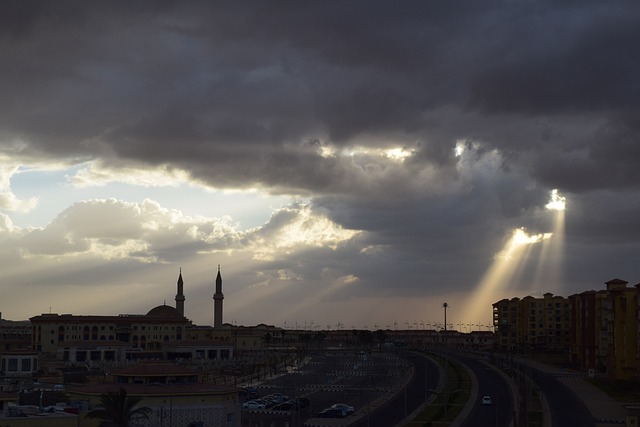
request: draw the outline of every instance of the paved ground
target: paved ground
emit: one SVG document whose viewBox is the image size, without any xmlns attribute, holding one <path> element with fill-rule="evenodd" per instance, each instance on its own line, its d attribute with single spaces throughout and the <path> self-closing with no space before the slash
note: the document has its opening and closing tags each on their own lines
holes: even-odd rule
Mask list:
<svg viewBox="0 0 640 427">
<path fill-rule="evenodd" d="M 623 405 L 610 397 L 604 392 L 597 387 L 591 384 L 585 380 L 585 375 L 577 374 L 573 371 L 569 371 L 556 367 L 525 359 L 519 359 L 520 362 L 527 364 L 539 370 L 552 375 L 569 388 L 586 404 L 598 427 L 620 426 L 625 424 L 627 411 Z"/>
<path fill-rule="evenodd" d="M 604 392 L 597 387 L 591 384 L 585 380 L 585 376 L 577 373 L 553 366 L 526 359 L 519 359 L 518 361 L 531 366 L 536 369 L 552 375 L 574 392 L 585 404 L 588 408 L 598 427 L 619 427 L 625 425 L 627 413 L 627 409 L 620 403 L 611 398 Z M 454 426 L 461 424 L 469 410 L 467 407 L 451 425 Z M 477 397 L 472 392 L 472 396 L 467 405 L 472 407 Z M 473 390 L 477 395 L 477 385 Z"/>
</svg>

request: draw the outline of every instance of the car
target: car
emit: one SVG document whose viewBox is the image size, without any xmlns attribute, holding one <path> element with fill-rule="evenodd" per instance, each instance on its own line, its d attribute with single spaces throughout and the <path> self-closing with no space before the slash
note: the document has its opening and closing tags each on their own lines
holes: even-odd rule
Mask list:
<svg viewBox="0 0 640 427">
<path fill-rule="evenodd" d="M 289 398 L 290 397 L 281 393 L 273 393 L 269 395 L 275 402 L 276 403 L 281 403 L 286 402 Z"/>
<path fill-rule="evenodd" d="M 347 416 L 353 414 L 354 412 L 354 407 L 346 404 L 340 403 L 336 403 L 331 406 L 331 408 L 340 410 L 341 411 Z"/>
<path fill-rule="evenodd" d="M 298 409 L 297 405 L 293 402 L 289 401 L 286 401 L 273 406 L 273 410 L 283 411 L 287 411 L 296 410 Z"/>
<path fill-rule="evenodd" d="M 279 403 L 275 397 L 271 395 L 266 395 L 258 399 L 261 401 L 268 407 L 274 406 L 275 404 Z"/>
<path fill-rule="evenodd" d="M 492 400 L 490 396 L 486 395 L 482 397 L 482 405 L 492 405 Z"/>
<path fill-rule="evenodd" d="M 336 408 L 325 408 L 317 414 L 317 417 L 322 418 L 343 418 L 347 415 L 341 410 Z"/>
<path fill-rule="evenodd" d="M 251 400 L 253 401 L 248 401 L 242 404 L 242 408 L 245 409 L 265 409 L 266 407 L 265 403 L 255 401 Z"/>
</svg>

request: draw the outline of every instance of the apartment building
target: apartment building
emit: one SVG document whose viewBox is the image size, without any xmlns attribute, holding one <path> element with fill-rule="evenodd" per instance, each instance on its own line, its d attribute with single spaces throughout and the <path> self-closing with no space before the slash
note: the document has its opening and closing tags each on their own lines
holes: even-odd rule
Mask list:
<svg viewBox="0 0 640 427">
<path fill-rule="evenodd" d="M 545 293 L 542 298 L 535 298 L 531 296 L 521 298 L 504 299 L 493 304 L 493 322 L 495 331 L 496 347 L 498 351 L 518 353 L 537 352 L 541 351 L 559 353 L 567 350 L 570 342 L 571 313 L 569 300 L 565 297 L 555 296 L 551 293 Z"/>
<path fill-rule="evenodd" d="M 602 373 L 606 372 L 607 360 L 609 349 L 609 334 L 605 311 L 607 304 L 607 290 L 597 291 L 591 290 L 569 296 L 571 303 L 571 324 L 570 347 L 570 358 L 572 363 L 580 368 Z"/>
<path fill-rule="evenodd" d="M 640 284 L 631 287 L 627 286 L 628 282 L 620 279 L 613 279 L 605 283 L 606 290 L 584 292 L 569 297 L 572 302 L 571 360 L 581 369 L 591 369 L 599 373 L 606 373 L 609 378 L 620 379 L 640 378 L 640 325 Z"/>
</svg>

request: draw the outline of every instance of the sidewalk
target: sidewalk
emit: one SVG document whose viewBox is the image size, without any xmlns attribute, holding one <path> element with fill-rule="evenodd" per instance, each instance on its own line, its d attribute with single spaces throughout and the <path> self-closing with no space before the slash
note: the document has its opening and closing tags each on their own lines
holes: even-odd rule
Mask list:
<svg viewBox="0 0 640 427">
<path fill-rule="evenodd" d="M 591 413 L 596 422 L 596 426 L 601 427 L 609 427 L 625 425 L 627 412 L 624 406 L 609 396 L 603 391 L 585 380 L 586 376 L 581 374 L 565 370 L 557 367 L 526 359 L 517 359 L 522 363 L 527 364 L 532 367 L 553 376 L 570 389 L 583 401 Z"/>
</svg>

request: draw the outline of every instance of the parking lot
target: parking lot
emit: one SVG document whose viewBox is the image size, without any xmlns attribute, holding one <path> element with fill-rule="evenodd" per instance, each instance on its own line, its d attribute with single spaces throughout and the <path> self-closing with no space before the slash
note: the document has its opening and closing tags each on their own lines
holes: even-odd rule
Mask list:
<svg viewBox="0 0 640 427">
<path fill-rule="evenodd" d="M 289 368 L 288 372 L 258 384 L 247 384 L 256 387 L 257 399 L 278 394 L 287 396 L 290 401 L 296 399 L 308 399 L 308 405 L 297 409 L 281 410 L 275 409 L 279 403 L 268 405 L 263 409 L 242 409 L 242 427 L 266 426 L 273 427 L 294 427 L 308 425 L 347 425 L 356 420 L 371 413 L 375 408 L 399 390 L 411 374 L 411 365 L 405 361 L 391 353 L 371 353 L 348 351 L 327 351 L 311 356 L 300 366 Z M 338 418 L 329 419 L 319 418 L 317 414 L 335 404 L 343 404 L 354 408 L 351 414 L 328 411 L 324 413 L 333 413 Z M 252 396 L 245 396 L 243 401 L 251 400 Z"/>
</svg>

